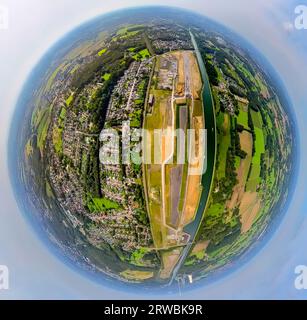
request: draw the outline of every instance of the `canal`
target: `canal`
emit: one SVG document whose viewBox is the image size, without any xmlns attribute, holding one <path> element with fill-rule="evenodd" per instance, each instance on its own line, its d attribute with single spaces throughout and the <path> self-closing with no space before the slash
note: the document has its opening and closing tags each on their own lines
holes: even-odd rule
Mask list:
<svg viewBox="0 0 307 320">
<path fill-rule="evenodd" d="M 205 168 L 207 168 L 202 177 L 202 191 L 200 201 L 194 221 L 185 227 L 184 231 L 190 235 L 190 240 L 187 246 L 185 247 L 181 257 L 173 272 L 172 281 L 174 280 L 178 272 L 189 254 L 196 236 L 199 230 L 208 204 L 213 182 L 216 159 L 217 142 L 216 135 L 216 125 L 214 101 L 212 95 L 210 83 L 204 62 L 196 40 L 194 34 L 190 31 L 191 38 L 197 58 L 203 82 L 202 97 L 204 117 L 205 121 L 205 127 L 207 131 L 207 152 L 205 162 Z"/>
</svg>

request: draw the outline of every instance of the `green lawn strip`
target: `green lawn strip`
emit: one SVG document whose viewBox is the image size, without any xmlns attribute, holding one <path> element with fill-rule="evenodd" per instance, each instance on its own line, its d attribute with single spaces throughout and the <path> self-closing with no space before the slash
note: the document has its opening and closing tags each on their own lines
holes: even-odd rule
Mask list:
<svg viewBox="0 0 307 320">
<path fill-rule="evenodd" d="M 47 82 L 47 84 L 45 90 L 47 93 L 51 88 L 52 86 L 54 81 L 58 74 L 61 70 L 62 69 L 62 65 L 59 66 L 59 67 L 55 69 L 51 76 L 49 78 Z"/>
<path fill-rule="evenodd" d="M 239 110 L 239 114 L 237 118 L 238 124 L 243 126 L 246 130 L 247 129 L 249 128 L 248 123 L 248 112 L 244 111 L 243 106 L 243 104 L 239 102 L 240 109 Z"/>
<path fill-rule="evenodd" d="M 257 185 L 258 185 L 260 181 L 261 161 L 261 156 L 265 151 L 265 144 L 264 139 L 263 130 L 257 127 L 255 127 L 255 136 L 256 138 L 254 144 L 255 142 L 255 153 L 252 160 L 252 166 L 249 178 L 247 184 L 247 190 L 252 192 L 256 191 Z"/>
<path fill-rule="evenodd" d="M 135 250 L 132 254 L 130 258 L 130 263 L 136 266 L 146 266 L 146 265 L 143 260 L 144 256 L 151 251 L 149 248 L 146 248 L 142 247 L 142 248 Z"/>
<path fill-rule="evenodd" d="M 218 137 L 219 145 L 218 149 L 219 155 L 218 160 L 219 158 L 219 161 L 217 171 L 217 175 L 219 179 L 220 179 L 224 178 L 226 173 L 227 153 L 229 148 L 231 144 L 231 138 L 229 128 L 230 130 L 229 121 L 229 117 L 226 113 L 224 116 L 224 120 L 221 128 L 221 132 Z"/>
<path fill-rule="evenodd" d="M 47 136 L 48 130 L 50 123 L 51 119 L 50 118 L 52 108 L 52 104 L 50 107 L 42 111 L 41 116 L 40 122 L 38 123 L 37 132 L 37 146 L 40 150 L 42 154 L 43 150 Z"/>
<path fill-rule="evenodd" d="M 116 202 L 113 201 L 106 198 L 97 198 L 90 196 L 89 195 L 87 202 L 87 206 L 91 213 L 98 213 L 103 212 L 107 210 L 116 209 L 120 208 L 120 205 Z"/>
<path fill-rule="evenodd" d="M 235 158 L 235 167 L 237 171 L 239 167 L 240 167 L 241 159 L 241 158 L 237 156 Z"/>
<path fill-rule="evenodd" d="M 65 100 L 67 106 L 69 107 L 71 104 L 72 103 L 74 94 L 72 94 L 67 98 L 66 102 Z"/>
<path fill-rule="evenodd" d="M 59 126 L 64 127 L 64 123 L 66 116 L 66 112 L 67 112 L 65 108 L 63 107 L 61 110 L 60 115 L 58 120 Z"/>
<path fill-rule="evenodd" d="M 102 77 L 102 78 L 104 81 L 108 81 L 110 79 L 111 75 L 110 73 L 105 73 Z"/>
<path fill-rule="evenodd" d="M 140 128 L 141 126 L 141 125 L 143 110 L 141 109 L 137 110 L 134 111 L 134 112 L 129 115 L 130 121 L 130 126 L 134 128 Z"/>
<path fill-rule="evenodd" d="M 108 50 L 105 48 L 103 49 L 98 52 L 98 56 L 101 56 Z"/>
<path fill-rule="evenodd" d="M 145 49 L 144 49 L 140 51 L 134 55 L 133 56 L 132 58 L 138 61 L 141 61 L 145 59 L 150 57 L 150 54 L 147 48 Z"/>
<path fill-rule="evenodd" d="M 261 113 L 260 112 L 256 112 L 253 110 L 251 110 L 251 114 L 254 126 L 254 127 L 259 128 L 261 129 L 263 126 L 263 121 L 261 115 Z"/>
</svg>

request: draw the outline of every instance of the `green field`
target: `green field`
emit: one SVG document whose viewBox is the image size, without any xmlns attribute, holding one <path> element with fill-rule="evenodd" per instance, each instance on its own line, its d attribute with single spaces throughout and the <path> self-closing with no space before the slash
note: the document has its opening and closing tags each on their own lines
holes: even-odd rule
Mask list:
<svg viewBox="0 0 307 320">
<path fill-rule="evenodd" d="M 63 107 L 62 106 L 58 120 L 58 124 L 54 126 L 52 138 L 54 147 L 57 154 L 62 154 L 63 152 L 63 133 L 66 115 L 67 110 Z"/>
<path fill-rule="evenodd" d="M 87 202 L 87 206 L 91 213 L 96 213 L 103 212 L 106 210 L 117 209 L 120 207 L 118 203 L 115 202 L 105 198 L 96 198 L 90 197 L 88 201 Z"/>
<path fill-rule="evenodd" d="M 221 129 L 221 133 L 218 138 L 219 144 L 219 149 L 218 147 L 219 153 L 219 163 L 217 171 L 217 175 L 219 179 L 221 179 L 225 177 L 226 172 L 227 154 L 228 150 L 231 145 L 230 126 L 229 116 L 228 114 L 224 114 L 224 116 L 223 123 Z"/>
<path fill-rule="evenodd" d="M 139 249 L 134 251 L 131 256 L 130 261 L 133 265 L 140 266 L 147 266 L 144 263 L 143 259 L 146 254 L 150 252 L 150 249 L 146 248 L 141 248 Z"/>
<path fill-rule="evenodd" d="M 27 142 L 25 148 L 25 153 L 26 157 L 30 157 L 33 153 L 33 149 L 32 140 L 31 137 Z"/>
<path fill-rule="evenodd" d="M 249 128 L 248 123 L 248 111 L 247 113 L 244 109 L 244 105 L 243 104 L 239 102 L 239 114 L 237 118 L 238 124 L 243 126 L 246 130 L 247 129 Z"/>
<path fill-rule="evenodd" d="M 138 61 L 141 61 L 145 59 L 150 57 L 150 53 L 149 53 L 148 49 L 145 49 L 138 52 L 138 53 L 133 56 L 133 60 L 134 59 Z"/>
<path fill-rule="evenodd" d="M 101 56 L 108 50 L 105 48 L 103 49 L 98 52 L 98 56 Z"/>
<path fill-rule="evenodd" d="M 213 221 L 215 216 L 216 217 L 217 217 L 221 215 L 221 213 L 223 213 L 225 208 L 225 204 L 217 203 L 212 205 L 211 205 L 208 210 L 206 214 L 207 218 L 210 217 Z"/>
<path fill-rule="evenodd" d="M 102 77 L 102 78 L 104 81 L 108 81 L 110 79 L 111 75 L 110 73 L 105 73 Z"/>
<path fill-rule="evenodd" d="M 57 126 L 54 126 L 53 131 L 53 143 L 55 150 L 57 154 L 61 154 L 63 151 L 63 138 L 62 140 L 63 129 Z"/>
<path fill-rule="evenodd" d="M 52 74 L 49 78 L 47 82 L 47 84 L 45 90 L 47 93 L 51 88 L 55 79 L 60 71 L 62 70 L 62 66 L 60 65 Z"/>
<path fill-rule="evenodd" d="M 263 121 L 259 112 L 258 113 L 252 110 L 251 113 L 254 126 L 255 136 L 255 152 L 252 161 L 252 165 L 251 170 L 247 184 L 246 188 L 247 190 L 252 192 L 256 191 L 257 187 L 260 182 L 261 162 L 261 157 L 265 152 L 265 142 L 263 128 L 262 130 Z"/>
<path fill-rule="evenodd" d="M 63 107 L 61 110 L 59 118 L 59 124 L 62 128 L 64 126 L 64 122 L 66 117 L 66 109 Z"/>
<path fill-rule="evenodd" d="M 67 98 L 66 102 L 65 100 L 67 106 L 69 107 L 71 104 L 73 100 L 73 94 L 72 94 Z"/>
<path fill-rule="evenodd" d="M 244 84 L 241 78 L 240 78 L 235 70 L 235 68 L 229 63 L 226 64 L 228 65 L 224 64 L 224 65 L 226 69 L 226 71 L 230 74 L 233 79 L 235 79 L 238 84 L 242 87 L 244 87 Z"/>
<path fill-rule="evenodd" d="M 117 41 L 120 39 L 128 39 L 128 38 L 136 36 L 140 32 L 143 27 L 143 25 L 131 25 L 124 27 L 118 30 L 115 37 L 114 37 L 112 41 Z"/>
<path fill-rule="evenodd" d="M 253 83 L 256 85 L 257 83 L 254 78 L 252 74 L 250 72 L 245 66 L 243 63 L 239 63 L 235 66 L 244 74 L 244 76 L 248 79 Z"/>
<path fill-rule="evenodd" d="M 75 65 L 71 71 L 70 70 L 70 74 L 74 74 L 79 68 L 79 65 Z"/>
<path fill-rule="evenodd" d="M 50 116 L 52 108 L 52 104 L 50 107 L 45 109 L 42 111 L 40 111 L 39 116 L 36 120 L 36 124 L 38 125 L 37 130 L 37 146 L 40 150 L 42 155 L 45 143 L 47 136 L 48 130 L 50 123 Z"/>
<path fill-rule="evenodd" d="M 128 269 L 120 273 L 121 276 L 128 280 L 138 281 L 145 280 L 152 278 L 154 275 L 155 274 L 151 271 L 147 271 L 131 270 Z"/>
<path fill-rule="evenodd" d="M 131 37 L 139 33 L 140 32 L 139 30 L 135 30 L 131 31 L 132 28 L 130 27 L 131 28 L 127 27 L 125 27 L 117 31 L 117 36 L 124 37 L 122 36 L 127 37 L 129 37 L 127 36 Z"/>
<path fill-rule="evenodd" d="M 263 125 L 263 121 L 261 115 L 261 113 L 260 112 L 256 112 L 253 110 L 251 110 L 251 114 L 254 126 L 255 127 L 262 129 Z"/>
<path fill-rule="evenodd" d="M 235 165 L 236 171 L 239 167 L 241 162 L 241 158 L 237 156 L 235 158 Z"/>
<path fill-rule="evenodd" d="M 47 197 L 50 198 L 55 198 L 54 194 L 53 193 L 52 189 L 48 181 L 46 181 L 46 187 L 45 185 L 46 193 Z"/>
</svg>

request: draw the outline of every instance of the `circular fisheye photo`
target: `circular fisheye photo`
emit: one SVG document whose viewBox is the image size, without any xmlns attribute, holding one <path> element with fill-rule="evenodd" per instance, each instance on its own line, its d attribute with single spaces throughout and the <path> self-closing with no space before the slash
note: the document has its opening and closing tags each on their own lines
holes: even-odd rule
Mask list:
<svg viewBox="0 0 307 320">
<path fill-rule="evenodd" d="M 288 97 L 277 75 L 262 55 L 247 42 L 226 28 L 193 12 L 172 8 L 153 7 L 122 10 L 99 17 L 75 29 L 52 47 L 37 65 L 25 84 L 17 105 L 11 129 L 10 161 L 10 174 L 19 206 L 38 234 L 61 259 L 93 279 L 122 288 L 160 290 L 164 288 L 192 288 L 231 272 L 255 255 L 257 247 L 264 245 L 268 236 L 275 231 L 288 203 L 295 159 L 295 136 L 292 113 Z"/>
</svg>

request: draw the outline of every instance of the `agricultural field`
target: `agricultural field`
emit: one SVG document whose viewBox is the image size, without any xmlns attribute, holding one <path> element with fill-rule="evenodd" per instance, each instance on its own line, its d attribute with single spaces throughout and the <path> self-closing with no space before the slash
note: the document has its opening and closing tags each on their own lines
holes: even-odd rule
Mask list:
<svg viewBox="0 0 307 320">
<path fill-rule="evenodd" d="M 204 215 L 202 226 L 198 233 L 198 237 L 182 270 L 186 272 L 192 272 L 201 266 L 206 270 L 197 274 L 200 278 L 205 274 L 227 264 L 232 255 L 243 249 L 259 230 L 263 231 L 268 220 L 269 213 L 276 201 L 276 180 L 282 176 L 282 164 L 278 170 L 274 160 L 282 150 L 272 149 L 274 142 L 284 146 L 282 141 L 285 137 L 285 130 L 280 127 L 285 120 L 285 116 L 277 116 L 281 111 L 279 102 L 264 76 L 261 72 L 256 71 L 257 67 L 249 65 L 246 59 L 223 48 L 218 49 L 219 44 L 208 43 L 209 49 L 204 47 L 204 56 L 215 102 L 217 133 L 217 160 L 213 191 L 211 195 L 209 205 Z M 287 154 L 283 148 L 285 159 Z M 274 116 L 280 119 L 274 121 Z"/>
<path fill-rule="evenodd" d="M 144 49 L 140 51 L 133 56 L 133 60 L 134 59 L 138 61 L 141 61 L 145 59 L 150 57 L 150 53 L 149 53 L 148 49 Z"/>
</svg>

